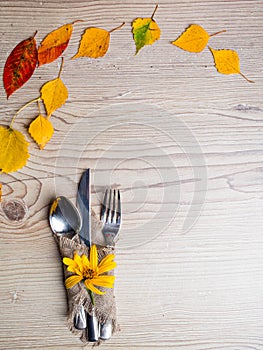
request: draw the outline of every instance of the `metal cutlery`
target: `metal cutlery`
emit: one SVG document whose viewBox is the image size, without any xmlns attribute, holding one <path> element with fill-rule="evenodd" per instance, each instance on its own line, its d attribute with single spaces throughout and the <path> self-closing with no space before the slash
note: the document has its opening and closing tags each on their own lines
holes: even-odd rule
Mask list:
<svg viewBox="0 0 263 350">
<path fill-rule="evenodd" d="M 70 200 L 63 196 L 60 196 L 55 199 L 52 204 L 50 209 L 49 218 L 50 225 L 53 232 L 55 234 L 58 236 L 65 236 L 71 239 L 77 234 L 81 228 L 82 224 L 81 218 L 79 213 L 75 207 Z M 77 329 L 86 329 L 86 314 L 83 305 L 76 315 L 74 320 L 74 324 Z"/>
<path fill-rule="evenodd" d="M 120 190 L 109 190 L 105 191 L 104 199 L 102 204 L 100 218 L 103 224 L 102 233 L 103 233 L 106 245 L 113 246 L 115 245 L 116 238 L 120 228 L 121 222 L 121 209 Z M 116 194 L 117 191 L 117 196 Z"/>
<path fill-rule="evenodd" d="M 59 236 L 64 235 L 71 239 L 75 234 L 79 232 L 82 224 L 80 214 L 70 200 L 63 196 L 60 196 L 55 199 L 52 204 L 50 208 L 49 217 L 49 222 L 53 233 Z"/>
<path fill-rule="evenodd" d="M 91 244 L 91 219 L 90 196 L 90 169 L 87 169 L 82 176 L 79 184 L 77 196 L 77 202 L 80 214 L 71 202 L 65 197 L 61 196 L 56 198 L 50 209 L 49 220 L 53 233 L 57 235 L 65 235 L 71 239 L 75 234 L 79 234 L 81 240 L 90 250 Z M 107 246 L 114 246 L 121 224 L 121 209 L 120 190 L 106 190 L 101 208 L 100 219 L 103 223 L 102 232 Z M 99 325 L 98 320 L 95 314 L 94 307 L 91 315 L 85 311 L 84 306 L 80 305 L 78 312 L 75 316 L 74 321 L 75 328 L 82 330 L 87 329 L 87 340 L 91 342 L 96 342 L 99 338 L 105 340 L 111 338 L 112 332 L 112 322 L 110 321 Z"/>
<path fill-rule="evenodd" d="M 110 246 L 114 246 L 116 241 L 117 236 L 120 228 L 121 222 L 121 209 L 120 190 L 113 190 L 109 189 L 111 190 L 106 190 L 101 208 L 100 219 L 103 224 L 102 233 L 103 233 L 106 245 Z M 110 339 L 112 334 L 112 323 L 110 320 L 105 323 L 100 325 L 100 338 L 104 340 Z"/>
<path fill-rule="evenodd" d="M 91 218 L 90 195 L 90 169 L 87 169 L 83 174 L 80 181 L 77 196 L 77 202 L 82 218 L 82 226 L 79 232 L 79 235 L 84 244 L 86 244 L 90 249 L 91 245 Z M 96 342 L 99 337 L 99 326 L 97 317 L 96 317 L 94 308 L 93 307 L 92 314 L 86 313 L 87 329 L 87 335 L 88 341 L 92 342 Z M 76 323 L 79 320 L 76 318 Z M 78 326 L 78 324 L 75 325 Z"/>
</svg>

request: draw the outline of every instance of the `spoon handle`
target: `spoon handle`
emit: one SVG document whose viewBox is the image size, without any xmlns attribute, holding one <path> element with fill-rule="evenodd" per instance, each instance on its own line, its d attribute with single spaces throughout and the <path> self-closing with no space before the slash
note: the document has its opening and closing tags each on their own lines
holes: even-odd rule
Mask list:
<svg viewBox="0 0 263 350">
<path fill-rule="evenodd" d="M 78 311 L 75 316 L 74 320 L 74 324 L 75 328 L 79 330 L 83 330 L 86 329 L 87 325 L 87 321 L 85 309 L 84 309 L 83 305 L 81 305 Z"/>
</svg>

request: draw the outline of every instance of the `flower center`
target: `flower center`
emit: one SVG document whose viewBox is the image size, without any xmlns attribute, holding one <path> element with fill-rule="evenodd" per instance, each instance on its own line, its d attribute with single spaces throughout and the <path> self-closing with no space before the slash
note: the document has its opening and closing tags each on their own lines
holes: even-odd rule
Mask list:
<svg viewBox="0 0 263 350">
<path fill-rule="evenodd" d="M 86 279 L 90 279 L 94 278 L 95 272 L 91 269 L 87 269 L 84 271 L 84 275 Z"/>
</svg>

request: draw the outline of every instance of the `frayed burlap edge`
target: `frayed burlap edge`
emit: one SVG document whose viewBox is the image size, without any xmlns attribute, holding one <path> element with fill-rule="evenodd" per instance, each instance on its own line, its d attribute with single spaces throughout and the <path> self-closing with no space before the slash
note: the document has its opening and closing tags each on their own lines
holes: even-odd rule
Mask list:
<svg viewBox="0 0 263 350">
<path fill-rule="evenodd" d="M 112 322 L 112 335 L 120 329 L 117 321 L 116 312 L 116 305 L 114 293 L 114 289 L 102 288 L 105 293 L 104 295 L 100 295 L 94 294 L 95 307 L 92 305 L 90 297 L 83 283 L 79 283 L 67 291 L 68 305 L 68 328 L 73 334 L 77 334 L 83 343 L 87 343 L 88 342 L 86 330 L 79 330 L 74 327 L 74 319 L 82 304 L 87 313 L 91 314 L 93 309 L 100 324 L 110 321 Z M 81 243 L 78 235 L 76 235 L 71 239 L 65 236 L 59 236 L 53 235 L 58 245 L 59 251 L 62 259 L 65 257 L 73 258 L 74 252 L 76 252 L 80 255 L 85 254 L 89 257 L 89 250 L 87 246 Z M 97 244 L 98 256 L 100 262 L 107 254 L 114 254 L 114 247 L 104 247 Z M 96 237 L 98 237 L 98 230 L 101 232 L 101 227 L 95 223 L 94 226 L 94 214 L 92 219 L 93 219 L 92 229 L 97 232 L 94 232 Z M 64 280 L 72 274 L 66 270 L 68 269 L 63 264 L 64 276 Z M 108 273 L 113 275 L 113 270 Z M 96 345 L 101 343 L 100 339 Z M 100 239 L 96 239 L 97 243 Z"/>
</svg>

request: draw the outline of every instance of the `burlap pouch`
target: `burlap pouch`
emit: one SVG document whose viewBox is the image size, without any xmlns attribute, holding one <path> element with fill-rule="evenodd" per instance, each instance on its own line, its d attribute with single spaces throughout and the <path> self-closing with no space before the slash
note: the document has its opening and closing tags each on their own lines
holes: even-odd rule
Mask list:
<svg viewBox="0 0 263 350">
<path fill-rule="evenodd" d="M 92 309 L 95 308 L 95 313 L 100 324 L 106 323 L 108 321 L 112 321 L 112 335 L 119 329 L 116 316 L 116 306 L 114 294 L 114 289 L 102 288 L 102 290 L 106 292 L 104 295 L 100 295 L 94 294 L 95 307 L 92 305 L 90 297 L 86 289 L 82 283 L 78 283 L 77 285 L 67 290 L 68 306 L 68 326 L 71 332 L 78 335 L 84 343 L 88 342 L 86 330 L 79 330 L 74 327 L 74 320 L 75 316 L 82 305 L 86 311 L 90 314 L 92 313 Z M 89 250 L 87 246 L 81 243 L 78 235 L 76 235 L 71 239 L 64 236 L 58 236 L 54 235 L 57 243 L 62 260 L 65 257 L 73 258 L 74 252 L 76 252 L 80 255 L 85 254 L 89 257 Z M 100 262 L 107 254 L 114 253 L 114 247 L 103 247 L 104 239 L 102 235 L 102 225 L 98 220 L 94 212 L 92 212 L 91 219 L 91 226 L 92 244 L 97 244 L 98 256 Z M 63 264 L 64 272 L 64 280 L 72 274 L 67 271 L 67 267 Z M 113 270 L 108 273 L 113 275 Z"/>
</svg>

